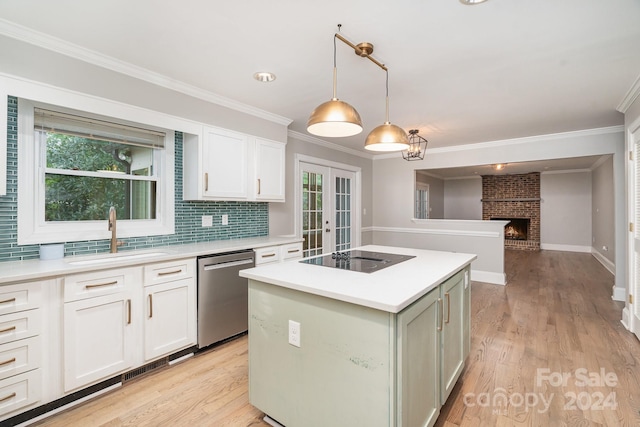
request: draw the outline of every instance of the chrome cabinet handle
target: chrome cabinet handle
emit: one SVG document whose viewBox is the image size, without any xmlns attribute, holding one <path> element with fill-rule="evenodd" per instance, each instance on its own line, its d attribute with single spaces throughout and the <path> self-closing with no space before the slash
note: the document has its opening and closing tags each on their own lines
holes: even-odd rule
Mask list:
<svg viewBox="0 0 640 427">
<path fill-rule="evenodd" d="M 258 186 L 258 189 L 257 194 L 260 195 L 261 193 L 261 179 L 258 178 L 257 182 Z"/>
<path fill-rule="evenodd" d="M 437 330 L 440 331 L 444 330 L 443 329 L 443 300 L 440 298 L 438 298 L 437 301 L 440 307 L 439 314 L 439 321 Z"/>
<path fill-rule="evenodd" d="M 205 188 L 204 190 L 205 192 L 208 191 L 208 173 L 205 173 L 204 176 L 204 180 Z"/>
<path fill-rule="evenodd" d="M 103 283 L 97 284 L 85 285 L 85 288 L 88 289 L 100 287 L 103 287 L 117 284 L 119 282 L 117 281 L 112 281 L 110 282 Z"/>
<path fill-rule="evenodd" d="M 445 293 L 445 296 L 447 300 L 447 317 L 445 323 L 447 323 L 447 325 L 450 321 L 450 308 L 451 310 L 450 303 L 450 299 L 451 301 L 450 295 L 449 293 Z"/>
</svg>

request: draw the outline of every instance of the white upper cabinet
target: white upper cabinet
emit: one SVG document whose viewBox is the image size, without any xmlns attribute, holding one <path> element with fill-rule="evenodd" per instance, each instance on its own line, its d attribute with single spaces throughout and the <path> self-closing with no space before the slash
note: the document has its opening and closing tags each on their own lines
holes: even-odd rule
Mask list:
<svg viewBox="0 0 640 427">
<path fill-rule="evenodd" d="M 248 137 L 242 134 L 214 128 L 205 128 L 203 138 L 202 157 L 203 185 L 203 196 L 223 199 L 247 199 L 247 179 Z"/>
<path fill-rule="evenodd" d="M 255 199 L 262 201 L 285 201 L 285 144 L 257 138 L 255 140 L 255 168 L 256 182 Z"/>
<path fill-rule="evenodd" d="M 241 133 L 213 127 L 204 127 L 202 136 L 186 134 L 184 138 L 183 183 L 183 200 L 276 201 L 284 201 L 285 165 L 285 143 L 268 140 Z"/>
</svg>

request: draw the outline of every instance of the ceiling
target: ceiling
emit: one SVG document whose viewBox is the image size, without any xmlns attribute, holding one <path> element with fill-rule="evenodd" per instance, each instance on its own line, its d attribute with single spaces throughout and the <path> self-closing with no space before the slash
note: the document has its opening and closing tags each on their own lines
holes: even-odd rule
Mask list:
<svg viewBox="0 0 640 427">
<path fill-rule="evenodd" d="M 373 56 L 389 67 L 390 120 L 406 130 L 417 128 L 433 148 L 620 125 L 624 117 L 616 109 L 640 74 L 640 0 L 494 0 L 468 7 L 455 0 L 324 0 L 320 2 L 295 0 L 239 0 L 233 1 L 185 0 L 180 2 L 161 0 L 5 0 L 0 3 L 0 24 L 3 29 L 20 27 L 57 38 L 70 55 L 85 48 L 119 64 L 125 64 L 151 71 L 154 80 L 177 82 L 294 120 L 289 128 L 305 134 L 307 117 L 316 106 L 332 98 L 333 34 L 342 23 L 342 34 L 354 43 L 368 41 L 375 46 Z M 384 121 L 385 72 L 337 41 L 338 97 L 357 108 L 366 127 L 362 135 L 329 140 L 361 152 L 366 134 Z M 277 77 L 273 83 L 262 83 L 251 78 L 255 71 L 272 71 Z"/>
</svg>

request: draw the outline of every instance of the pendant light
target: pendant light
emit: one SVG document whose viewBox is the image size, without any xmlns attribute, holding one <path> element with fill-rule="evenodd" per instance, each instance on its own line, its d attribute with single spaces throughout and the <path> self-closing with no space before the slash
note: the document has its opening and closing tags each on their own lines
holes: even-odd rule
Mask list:
<svg viewBox="0 0 640 427">
<path fill-rule="evenodd" d="M 307 125 L 307 131 L 312 134 L 324 137 L 346 137 L 358 134 L 363 131 L 362 122 L 359 113 L 349 104 L 337 98 L 337 76 L 336 53 L 336 39 L 338 35 L 334 33 L 334 57 L 333 80 L 333 95 L 332 99 L 318 106 L 310 115 Z M 338 25 L 339 32 L 341 25 Z"/>
<path fill-rule="evenodd" d="M 425 154 L 428 141 L 424 138 L 418 135 L 418 129 L 410 129 L 409 132 L 409 148 L 401 152 L 404 160 L 410 161 L 419 160 L 423 160 Z"/>
<path fill-rule="evenodd" d="M 385 66 L 386 78 L 386 104 L 385 123 L 373 129 L 366 139 L 365 144 L 365 149 L 372 151 L 384 152 L 399 151 L 408 149 L 410 145 L 408 136 L 403 129 L 390 123 L 389 118 L 389 98 L 388 71 Z"/>
</svg>

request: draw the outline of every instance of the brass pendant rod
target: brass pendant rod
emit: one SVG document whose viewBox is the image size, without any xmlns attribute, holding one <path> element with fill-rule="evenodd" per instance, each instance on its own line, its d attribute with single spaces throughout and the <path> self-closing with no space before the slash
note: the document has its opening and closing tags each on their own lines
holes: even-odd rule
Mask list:
<svg viewBox="0 0 640 427">
<path fill-rule="evenodd" d="M 361 55 L 359 52 L 361 51 L 358 47 L 351 42 L 340 34 L 336 32 L 335 37 L 337 38 L 352 48 L 359 56 L 363 56 L 365 57 L 377 65 L 382 69 L 386 71 L 387 71 L 387 67 L 374 58 L 368 54 Z"/>
</svg>

